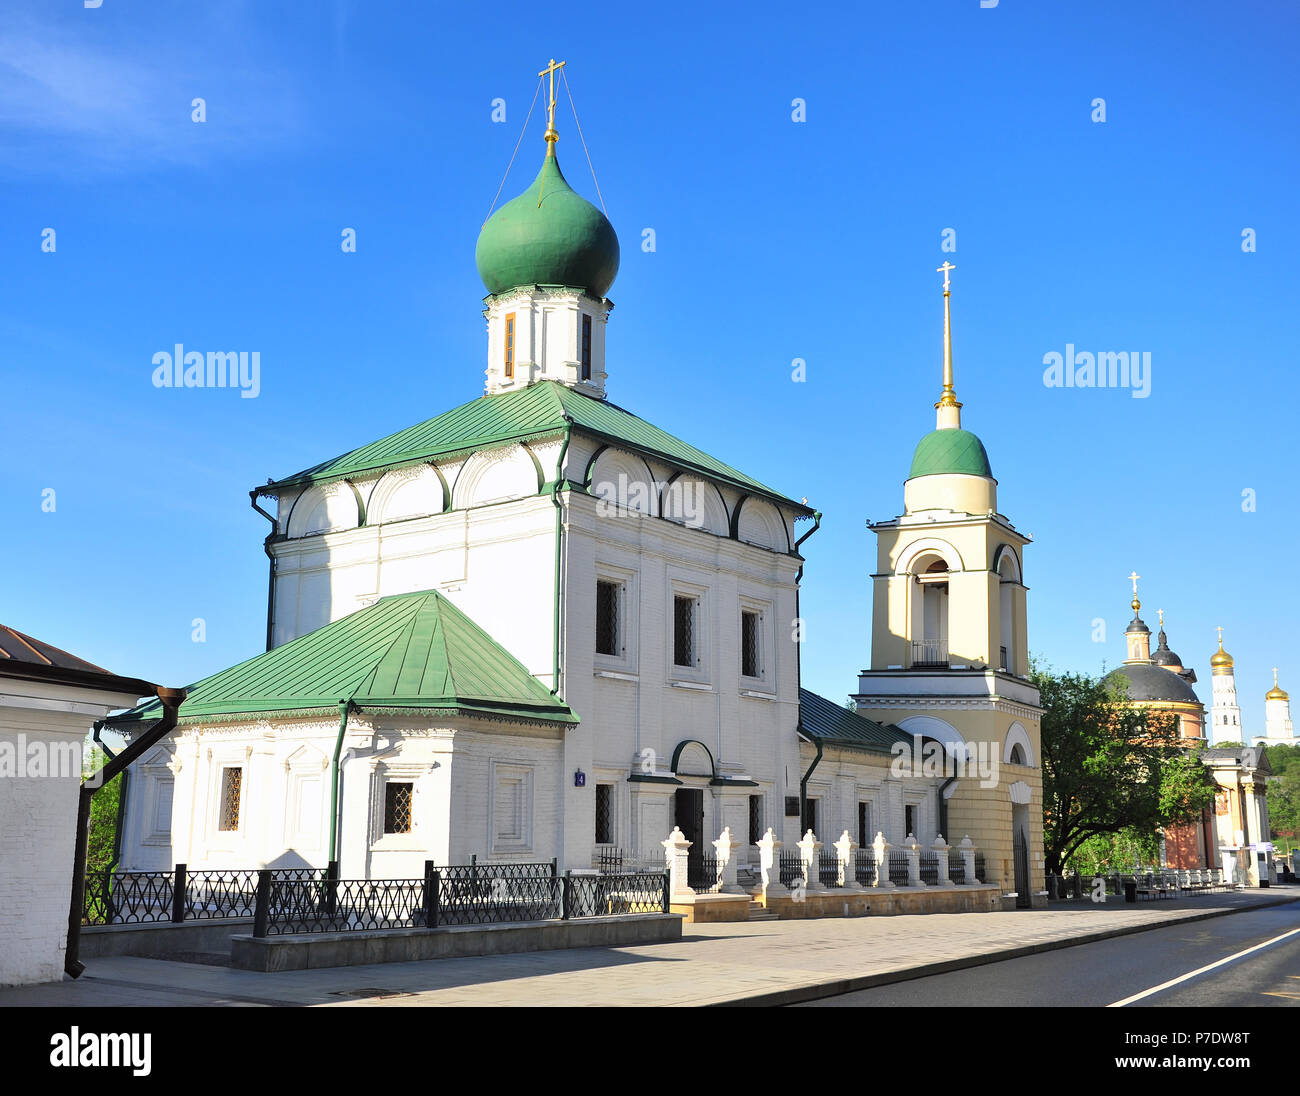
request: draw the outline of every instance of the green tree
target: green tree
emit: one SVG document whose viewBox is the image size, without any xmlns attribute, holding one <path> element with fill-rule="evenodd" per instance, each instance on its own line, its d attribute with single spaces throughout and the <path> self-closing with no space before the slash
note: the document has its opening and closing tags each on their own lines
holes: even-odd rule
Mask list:
<svg viewBox="0 0 1300 1096">
<path fill-rule="evenodd" d="M 1158 829 L 1198 818 L 1202 809 L 1212 803 L 1216 789 L 1206 768 L 1180 739 L 1177 717 L 1151 708 L 1128 706 L 1122 687 L 1082 674 L 1057 674 L 1034 665 L 1032 673 L 1044 711 L 1041 723 L 1044 796 L 1044 840 L 1047 872 L 1058 873 L 1088 839 L 1124 834 L 1154 834 Z"/>
<path fill-rule="evenodd" d="M 87 850 L 87 872 L 101 874 L 111 866 L 116 835 L 122 780 L 121 773 L 94 793 L 91 803 Z M 101 768 L 108 761 L 101 749 L 94 748 L 82 772 L 87 776 Z"/>
<path fill-rule="evenodd" d="M 1265 752 L 1274 775 L 1266 781 L 1266 793 L 1272 838 L 1275 842 L 1281 839 L 1286 848 L 1295 847 L 1300 836 L 1300 746 L 1279 743 L 1265 746 Z"/>
</svg>

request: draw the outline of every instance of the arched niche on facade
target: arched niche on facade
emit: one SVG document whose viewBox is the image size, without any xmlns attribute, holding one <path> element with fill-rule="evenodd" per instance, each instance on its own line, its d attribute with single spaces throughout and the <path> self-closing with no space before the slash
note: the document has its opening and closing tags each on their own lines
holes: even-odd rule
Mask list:
<svg viewBox="0 0 1300 1096">
<path fill-rule="evenodd" d="M 652 473 L 644 460 L 636 454 L 607 446 L 593 456 L 587 470 L 586 483 L 588 491 L 606 505 L 621 513 L 637 513 L 654 517 L 657 512 L 657 491 Z"/>
<path fill-rule="evenodd" d="M 788 554 L 791 550 L 788 530 L 784 518 L 775 506 L 763 499 L 747 496 L 741 500 L 735 519 L 736 539 L 742 542 Z"/>
<path fill-rule="evenodd" d="M 663 491 L 661 513 L 664 518 L 693 528 L 698 528 L 719 536 L 728 536 L 730 523 L 722 496 L 715 485 L 699 477 L 682 473 L 673 477 Z"/>
<path fill-rule="evenodd" d="M 542 482 L 541 472 L 535 458 L 525 446 L 517 444 L 474 453 L 465 462 L 458 473 L 453 493 L 453 504 L 455 509 L 464 509 L 533 496 L 539 492 Z"/>
<path fill-rule="evenodd" d="M 671 762 L 671 771 L 677 776 L 716 777 L 716 767 L 711 753 L 705 745 L 697 740 L 683 740 L 675 747 Z"/>
<path fill-rule="evenodd" d="M 288 537 L 295 538 L 340 531 L 358 527 L 361 519 L 361 506 L 355 490 L 349 482 L 341 481 L 329 484 L 311 486 L 298 497 L 290 513 L 288 524 Z"/>
<path fill-rule="evenodd" d="M 1009 729 L 1004 740 L 1002 762 L 1006 764 L 1017 764 L 1032 767 L 1037 766 L 1031 740 L 1025 728 L 1018 722 L 1014 722 Z"/>
<path fill-rule="evenodd" d="M 446 496 L 444 483 L 435 469 L 427 463 L 388 472 L 378 482 L 372 492 L 368 509 L 368 526 L 440 513 L 445 509 Z"/>
<path fill-rule="evenodd" d="M 977 759 L 971 746 L 954 726 L 937 717 L 921 715 L 908 718 L 896 724 L 901 729 L 919 739 L 930 739 L 941 743 L 947 757 L 959 762 L 974 763 Z M 917 753 L 922 749 L 918 743 Z M 955 785 L 949 786 L 955 789 Z"/>
</svg>

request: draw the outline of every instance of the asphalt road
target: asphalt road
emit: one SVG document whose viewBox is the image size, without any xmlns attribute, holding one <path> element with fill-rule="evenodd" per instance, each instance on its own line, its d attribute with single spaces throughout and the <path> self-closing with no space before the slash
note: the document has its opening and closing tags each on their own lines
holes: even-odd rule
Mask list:
<svg viewBox="0 0 1300 1096">
<path fill-rule="evenodd" d="M 1108 1006 L 1156 988 L 1300 927 L 1299 902 L 1167 927 L 809 1002 L 799 1007 L 1014 1006 Z M 1142 998 L 1123 1007 L 1196 1006 L 1294 1007 L 1300 1005 L 1300 933 L 1294 935 Z"/>
</svg>

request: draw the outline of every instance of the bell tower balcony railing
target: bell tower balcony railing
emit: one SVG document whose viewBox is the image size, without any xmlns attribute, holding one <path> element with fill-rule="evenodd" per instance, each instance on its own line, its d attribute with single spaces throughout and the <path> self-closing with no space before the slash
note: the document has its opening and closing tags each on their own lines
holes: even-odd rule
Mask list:
<svg viewBox="0 0 1300 1096">
<path fill-rule="evenodd" d="M 911 645 L 911 664 L 913 668 L 947 667 L 949 662 L 947 640 L 944 638 L 932 639 L 912 640 Z"/>
</svg>

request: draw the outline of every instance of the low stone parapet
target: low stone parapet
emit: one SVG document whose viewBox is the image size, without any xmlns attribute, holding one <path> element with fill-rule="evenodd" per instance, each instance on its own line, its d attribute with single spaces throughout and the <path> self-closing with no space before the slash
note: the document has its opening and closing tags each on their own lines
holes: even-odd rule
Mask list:
<svg viewBox="0 0 1300 1096">
<path fill-rule="evenodd" d="M 710 923 L 746 921 L 751 900 L 748 894 L 707 893 L 688 896 L 673 896 L 670 909 L 672 913 L 682 915 L 686 923 Z"/>
<path fill-rule="evenodd" d="M 624 946 L 681 940 L 683 917 L 674 913 L 447 927 L 432 929 L 389 929 L 317 934 L 275 935 L 259 938 L 248 935 L 234 936 L 231 942 L 232 966 L 239 969 L 269 972 L 575 948 Z"/>
<path fill-rule="evenodd" d="M 756 900 L 783 919 L 800 919 L 830 917 L 852 917 L 909 914 L 976 912 L 998 911 L 1001 907 L 1001 892 L 998 886 L 980 884 L 975 886 L 899 888 L 886 890 L 878 888 L 856 890 L 831 888 L 817 892 L 807 891 L 800 898 L 795 891 L 781 894 L 756 895 Z"/>
</svg>

